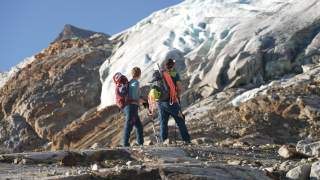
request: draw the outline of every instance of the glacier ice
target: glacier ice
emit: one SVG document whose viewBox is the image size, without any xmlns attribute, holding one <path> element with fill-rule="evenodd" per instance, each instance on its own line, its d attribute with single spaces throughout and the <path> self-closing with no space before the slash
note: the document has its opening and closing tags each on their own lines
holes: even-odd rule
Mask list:
<svg viewBox="0 0 320 180">
<path fill-rule="evenodd" d="M 187 73 L 191 77 L 192 84 L 200 81 L 208 84 L 214 88 L 220 89 L 221 87 L 238 83 L 247 83 L 246 75 L 252 77 L 253 81 L 261 76 L 259 67 L 262 63 L 257 60 L 258 48 L 262 43 L 260 37 L 264 37 L 270 33 L 274 33 L 281 32 L 276 36 L 280 39 L 289 39 L 292 34 L 300 28 L 305 27 L 312 22 L 315 18 L 319 16 L 319 12 L 308 10 L 309 5 L 313 3 L 317 3 L 317 0 L 312 0 L 307 3 L 303 1 L 292 0 L 186 0 L 179 4 L 156 12 L 139 22 L 134 26 L 122 32 L 111 37 L 111 39 L 121 39 L 118 46 L 111 58 L 107 59 L 100 69 L 100 74 L 103 87 L 101 97 L 101 108 L 114 104 L 114 89 L 112 81 L 112 75 L 117 72 L 121 72 L 128 76 L 132 67 L 137 66 L 142 69 L 141 85 L 145 85 L 149 81 L 150 75 L 155 63 L 160 63 L 164 61 L 168 52 L 174 51 L 177 55 L 181 56 L 181 64 L 178 66 L 182 68 L 187 65 L 189 69 Z M 274 43 L 282 43 L 278 39 Z M 319 7 L 319 4 L 312 9 Z M 287 25 L 292 23 L 292 27 Z"/>
</svg>

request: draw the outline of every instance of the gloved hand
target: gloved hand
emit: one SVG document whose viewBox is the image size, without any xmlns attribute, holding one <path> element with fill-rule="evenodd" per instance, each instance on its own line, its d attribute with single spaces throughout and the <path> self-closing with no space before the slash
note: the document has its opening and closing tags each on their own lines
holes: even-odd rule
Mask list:
<svg viewBox="0 0 320 180">
<path fill-rule="evenodd" d="M 153 116 L 153 112 L 150 110 L 148 110 L 148 116 Z"/>
<path fill-rule="evenodd" d="M 149 105 L 148 102 L 143 102 L 145 103 L 142 103 L 144 107 L 144 108 L 149 109 Z"/>
</svg>

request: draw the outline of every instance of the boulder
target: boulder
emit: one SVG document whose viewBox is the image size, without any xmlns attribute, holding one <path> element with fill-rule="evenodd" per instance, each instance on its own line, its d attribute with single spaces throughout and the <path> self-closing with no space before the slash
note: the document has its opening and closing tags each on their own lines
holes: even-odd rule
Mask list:
<svg viewBox="0 0 320 180">
<path fill-rule="evenodd" d="M 2 121 L 2 126 L 0 126 L 0 143 L 3 143 L 4 148 L 6 149 L 10 149 L 15 152 L 23 150 L 31 150 L 36 146 L 40 146 L 44 144 L 45 140 L 41 139 L 36 133 L 32 127 L 27 122 L 25 118 L 18 114 L 13 114 L 4 119 L 3 123 Z"/>
<path fill-rule="evenodd" d="M 315 156 L 319 157 L 320 153 L 320 141 L 316 141 L 308 139 L 304 140 L 302 140 L 297 143 L 296 148 L 297 152 L 299 152 L 308 156 Z"/>
<path fill-rule="evenodd" d="M 293 180 L 307 180 L 310 174 L 311 169 L 311 165 L 307 164 L 303 165 L 301 165 L 294 168 L 287 172 L 286 177 Z"/>
<path fill-rule="evenodd" d="M 291 145 L 284 145 L 280 147 L 278 151 L 278 154 L 282 157 L 286 159 L 292 158 L 296 156 L 297 154 L 297 152 L 295 146 Z"/>
<path fill-rule="evenodd" d="M 287 172 L 292 169 L 296 167 L 296 163 L 294 161 L 288 160 L 283 162 L 279 165 L 279 170 L 285 172 Z"/>
<path fill-rule="evenodd" d="M 310 180 L 316 180 L 320 179 L 320 161 L 316 161 L 318 162 L 314 162 L 311 167 Z"/>
<path fill-rule="evenodd" d="M 312 121 L 316 121 L 320 120 L 320 97 L 316 95 L 312 95 L 304 97 L 303 97 L 298 100 L 301 111 L 301 115 L 305 116 Z M 309 87 L 310 89 L 312 88 L 310 87 Z"/>
</svg>

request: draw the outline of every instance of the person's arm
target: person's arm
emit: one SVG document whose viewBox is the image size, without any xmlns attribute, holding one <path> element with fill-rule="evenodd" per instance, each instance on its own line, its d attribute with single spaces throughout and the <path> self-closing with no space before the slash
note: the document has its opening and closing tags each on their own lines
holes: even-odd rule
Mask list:
<svg viewBox="0 0 320 180">
<path fill-rule="evenodd" d="M 137 97 L 139 97 L 138 102 L 140 106 L 141 104 L 145 106 L 144 104 L 147 102 L 141 95 L 140 82 L 138 82 L 138 86 L 137 84 L 138 88 Z"/>
<path fill-rule="evenodd" d="M 181 81 L 177 81 L 176 84 L 176 88 L 177 96 L 180 100 L 180 98 L 182 90 L 182 82 Z"/>
<path fill-rule="evenodd" d="M 180 99 L 181 94 L 182 90 L 182 83 L 180 77 L 180 76 L 177 72 L 176 79 L 176 87 L 177 97 Z"/>
</svg>

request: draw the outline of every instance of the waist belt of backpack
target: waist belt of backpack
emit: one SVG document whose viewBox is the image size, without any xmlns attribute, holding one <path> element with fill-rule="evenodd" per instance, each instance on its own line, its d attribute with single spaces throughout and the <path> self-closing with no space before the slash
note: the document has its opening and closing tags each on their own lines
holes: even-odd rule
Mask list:
<svg viewBox="0 0 320 180">
<path fill-rule="evenodd" d="M 127 104 L 135 103 L 139 104 L 139 100 L 132 99 L 128 99 L 127 102 Z"/>
</svg>

